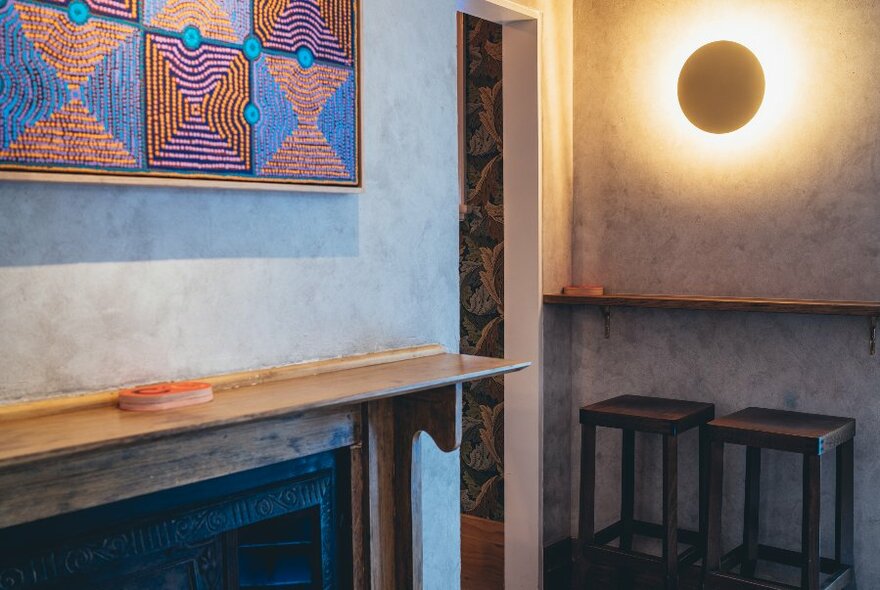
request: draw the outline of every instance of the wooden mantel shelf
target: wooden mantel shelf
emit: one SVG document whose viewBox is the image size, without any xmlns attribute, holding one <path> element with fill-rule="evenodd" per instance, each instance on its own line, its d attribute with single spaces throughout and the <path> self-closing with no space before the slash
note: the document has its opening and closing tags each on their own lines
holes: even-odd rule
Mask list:
<svg viewBox="0 0 880 590">
<path fill-rule="evenodd" d="M 729 311 L 859 316 L 873 317 L 880 316 L 880 301 L 848 301 L 729 297 L 683 295 L 612 294 L 599 296 L 577 296 L 561 294 L 545 294 L 544 303 L 551 304 L 605 306 L 610 307 L 631 307 L 717 311 Z"/>
<path fill-rule="evenodd" d="M 619 307 L 712 311 L 780 313 L 818 315 L 856 316 L 869 318 L 869 349 L 872 356 L 876 354 L 877 325 L 880 320 L 880 301 L 816 300 L 773 298 L 723 297 L 713 296 L 685 295 L 611 294 L 596 296 L 583 296 L 563 294 L 544 294 L 544 304 L 569 305 L 583 305 L 601 307 L 605 320 L 605 337 L 609 339 L 611 332 L 611 308 Z"/>
<path fill-rule="evenodd" d="M 90 451 L 113 448 L 144 441 L 321 409 L 327 409 L 399 396 L 520 370 L 531 364 L 481 357 L 443 353 L 407 360 L 331 372 L 221 391 L 212 403 L 164 412 L 147 413 L 125 412 L 110 406 L 4 421 L 0 430 L 0 471 L 13 466 Z"/>
</svg>

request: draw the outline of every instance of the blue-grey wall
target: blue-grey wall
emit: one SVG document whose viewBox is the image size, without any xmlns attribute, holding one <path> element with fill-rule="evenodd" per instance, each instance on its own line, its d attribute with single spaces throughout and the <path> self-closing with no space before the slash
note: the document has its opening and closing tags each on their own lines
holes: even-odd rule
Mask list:
<svg viewBox="0 0 880 590">
<path fill-rule="evenodd" d="M 879 7 L 868 0 L 841 2 L 663 0 L 651 2 L 575 2 L 575 149 L 573 282 L 598 282 L 617 292 L 705 294 L 807 298 L 880 299 L 880 83 Z M 873 557 L 880 540 L 880 508 L 874 498 L 880 481 L 880 358 L 868 355 L 868 325 L 865 319 L 678 311 L 626 310 L 614 313 L 612 338 L 604 341 L 601 315 L 597 309 L 575 309 L 571 320 L 571 466 L 575 484 L 579 453 L 575 413 L 577 406 L 621 394 L 661 395 L 714 402 L 720 415 L 751 405 L 857 417 L 856 476 L 857 568 L 862 588 L 880 587 L 880 562 Z M 711 138 L 689 126 L 675 103 L 676 74 L 688 53 L 717 35 L 764 48 L 768 85 L 767 115 L 736 135 Z M 793 548 L 799 545 L 801 499 L 800 458 L 770 452 L 764 467 L 761 542 Z M 602 431 L 599 450 L 599 521 L 617 517 L 619 433 Z M 659 510 L 659 448 L 653 440 L 639 438 L 639 515 L 657 517 Z M 724 511 L 728 550 L 741 532 L 743 450 L 734 448 L 727 453 Z M 688 440 L 682 448 L 681 512 L 687 525 L 696 524 L 696 441 Z M 834 458 L 823 461 L 823 548 L 830 551 Z M 568 531 L 559 523 L 556 537 L 571 531 L 577 512 L 574 486 L 568 496 L 573 504 L 548 507 L 570 517 Z"/>
<path fill-rule="evenodd" d="M 148 381 L 185 378 L 432 342 L 458 349 L 457 146 L 455 15 L 452 2 L 364 0 L 362 49 L 365 191 L 361 196 L 71 185 L 0 182 L 0 403 Z M 448 590 L 458 581 L 458 457 L 440 457 L 429 448 L 425 481 L 427 587 Z"/>
</svg>

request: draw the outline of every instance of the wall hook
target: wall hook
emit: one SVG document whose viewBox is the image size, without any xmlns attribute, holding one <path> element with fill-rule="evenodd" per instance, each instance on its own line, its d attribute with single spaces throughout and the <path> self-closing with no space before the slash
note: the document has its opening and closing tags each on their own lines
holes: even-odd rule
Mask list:
<svg viewBox="0 0 880 590">
<path fill-rule="evenodd" d="M 610 339 L 611 335 L 611 315 L 612 311 L 610 306 L 602 306 L 601 310 L 604 317 L 604 333 L 606 339 Z"/>
<path fill-rule="evenodd" d="M 870 352 L 871 356 L 876 356 L 876 338 L 878 322 L 878 316 L 871 316 L 870 319 L 870 330 L 869 334 L 870 342 Z"/>
</svg>

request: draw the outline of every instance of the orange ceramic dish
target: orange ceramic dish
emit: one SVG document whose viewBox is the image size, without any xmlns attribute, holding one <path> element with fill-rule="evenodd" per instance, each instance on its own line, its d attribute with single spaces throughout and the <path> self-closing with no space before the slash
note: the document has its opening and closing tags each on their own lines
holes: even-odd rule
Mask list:
<svg viewBox="0 0 880 590">
<path fill-rule="evenodd" d="M 213 390 L 211 384 L 199 382 L 181 382 L 179 383 L 165 383 L 146 386 L 120 391 L 118 399 L 120 409 L 132 411 L 159 411 L 210 402 L 213 398 Z"/>
</svg>

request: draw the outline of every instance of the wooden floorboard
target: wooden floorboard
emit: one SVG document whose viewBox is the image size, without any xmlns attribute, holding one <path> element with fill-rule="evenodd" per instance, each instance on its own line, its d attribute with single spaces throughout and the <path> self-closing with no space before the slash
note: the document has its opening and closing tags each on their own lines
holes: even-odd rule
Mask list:
<svg viewBox="0 0 880 590">
<path fill-rule="evenodd" d="M 462 590 L 504 590 L 504 527 L 503 523 L 467 515 L 461 515 L 461 527 L 462 575 L 461 586 Z"/>
</svg>

